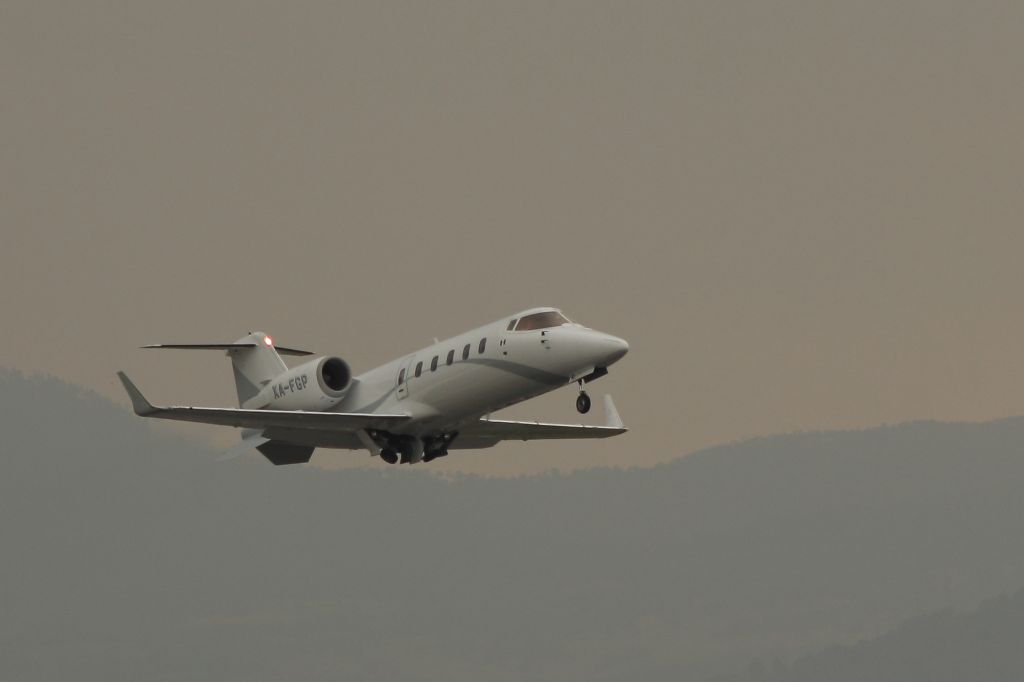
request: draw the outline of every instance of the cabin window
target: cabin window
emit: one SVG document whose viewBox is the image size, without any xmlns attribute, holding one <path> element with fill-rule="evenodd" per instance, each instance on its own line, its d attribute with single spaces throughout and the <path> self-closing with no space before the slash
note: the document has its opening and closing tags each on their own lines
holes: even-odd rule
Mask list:
<svg viewBox="0 0 1024 682">
<path fill-rule="evenodd" d="M 406 371 L 404 367 L 400 372 L 398 380 L 398 384 L 400 385 L 404 383 L 405 379 Z"/>
<path fill-rule="evenodd" d="M 478 348 L 478 352 L 479 354 L 483 354 L 485 350 L 486 346 L 486 341 L 487 341 L 486 337 L 480 340 Z"/>
<path fill-rule="evenodd" d="M 467 343 L 464 347 L 462 353 L 462 357 L 463 361 L 468 359 L 470 354 L 471 344 Z"/>
<path fill-rule="evenodd" d="M 512 331 L 514 328 L 516 324 L 517 320 L 515 319 L 514 319 L 509 322 L 509 323 L 507 327 L 507 331 Z"/>
<path fill-rule="evenodd" d="M 431 372 L 436 371 L 438 364 L 438 356 L 434 356 L 431 361 Z"/>
<path fill-rule="evenodd" d="M 515 327 L 515 331 L 529 331 L 556 327 L 569 323 L 569 320 L 560 313 L 556 311 L 547 311 L 528 315 L 520 319 Z"/>
<path fill-rule="evenodd" d="M 454 350 L 450 350 L 447 355 L 446 362 L 447 365 L 452 365 L 454 360 L 454 355 L 455 351 Z"/>
<path fill-rule="evenodd" d="M 415 370 L 415 377 L 420 377 L 422 373 L 423 363 L 422 361 L 421 361 L 417 363 Z"/>
</svg>

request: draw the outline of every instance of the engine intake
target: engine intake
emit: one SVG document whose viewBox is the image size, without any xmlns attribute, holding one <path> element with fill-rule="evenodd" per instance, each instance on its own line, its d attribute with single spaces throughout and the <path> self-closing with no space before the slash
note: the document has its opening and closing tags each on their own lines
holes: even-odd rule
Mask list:
<svg viewBox="0 0 1024 682">
<path fill-rule="evenodd" d="M 343 392 L 347 389 L 351 379 L 351 373 L 347 364 L 341 359 L 337 357 L 328 357 L 323 359 L 318 368 L 318 377 L 322 379 L 326 391 Z"/>
<path fill-rule="evenodd" d="M 339 357 L 322 357 L 287 370 L 276 377 L 263 387 L 257 395 L 246 403 L 246 407 L 257 409 L 303 410 L 310 411 L 325 411 L 342 401 L 350 386 L 352 379 L 351 371 L 347 363 Z"/>
</svg>

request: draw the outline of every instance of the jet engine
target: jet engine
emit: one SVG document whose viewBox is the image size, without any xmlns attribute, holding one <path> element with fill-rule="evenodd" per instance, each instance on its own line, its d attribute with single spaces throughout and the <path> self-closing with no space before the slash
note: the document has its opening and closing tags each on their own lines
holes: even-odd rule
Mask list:
<svg viewBox="0 0 1024 682">
<path fill-rule="evenodd" d="M 339 403 L 344 397 L 352 382 L 351 371 L 347 363 L 338 357 L 322 357 L 290 369 L 282 373 L 266 384 L 254 398 L 247 402 L 246 406 L 259 409 L 325 411 Z"/>
</svg>

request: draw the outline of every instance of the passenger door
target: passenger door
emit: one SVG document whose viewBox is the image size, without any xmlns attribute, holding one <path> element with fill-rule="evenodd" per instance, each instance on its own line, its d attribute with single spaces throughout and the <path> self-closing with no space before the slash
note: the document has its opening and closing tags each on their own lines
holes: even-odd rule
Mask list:
<svg viewBox="0 0 1024 682">
<path fill-rule="evenodd" d="M 511 338 L 513 330 L 517 320 L 512 320 L 504 331 L 500 333 L 498 340 L 499 351 L 503 357 L 509 356 Z"/>
<path fill-rule="evenodd" d="M 397 391 L 397 398 L 401 400 L 408 396 L 409 392 L 410 381 L 413 376 L 413 370 L 415 357 L 412 357 L 399 372 Z"/>
</svg>

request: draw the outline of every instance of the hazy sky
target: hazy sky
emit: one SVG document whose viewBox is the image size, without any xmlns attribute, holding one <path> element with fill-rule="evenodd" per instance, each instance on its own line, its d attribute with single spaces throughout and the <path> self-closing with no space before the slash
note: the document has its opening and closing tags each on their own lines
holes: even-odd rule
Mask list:
<svg viewBox="0 0 1024 682">
<path fill-rule="evenodd" d="M 52 373 L 126 402 L 112 373 L 124 367 L 157 402 L 231 404 L 235 396 L 229 366 L 220 354 L 145 352 L 134 347 L 158 341 L 231 341 L 252 328 L 271 332 L 282 344 L 342 355 L 359 372 L 442 337 L 535 305 L 557 305 L 579 322 L 628 338 L 632 352 L 591 390 L 612 393 L 632 433 L 603 443 L 514 444 L 450 457 L 436 469 L 509 473 L 604 464 L 651 464 L 706 445 L 765 433 L 872 425 L 915 418 L 984 419 L 1024 413 L 1024 318 L 1019 311 L 1024 240 L 1024 89 L 1024 6 L 1016 2 L 550 2 L 510 3 L 12 2 L 0 2 L 0 365 Z M 573 387 L 510 410 L 516 416 L 576 421 Z M 318 454 L 320 463 L 365 462 L 365 453 Z M 225 439 L 214 427 L 189 426 L 195 437 Z"/>
</svg>

